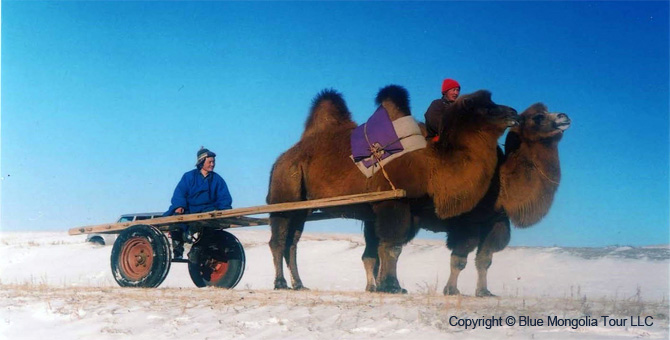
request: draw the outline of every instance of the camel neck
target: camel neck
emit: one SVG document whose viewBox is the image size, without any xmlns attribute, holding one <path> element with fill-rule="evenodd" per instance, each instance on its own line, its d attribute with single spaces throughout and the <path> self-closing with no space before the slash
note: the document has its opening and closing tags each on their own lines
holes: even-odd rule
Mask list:
<svg viewBox="0 0 670 340">
<path fill-rule="evenodd" d="M 435 212 L 439 218 L 444 219 L 472 209 L 481 199 L 487 191 L 494 175 L 498 161 L 497 154 L 497 140 L 494 135 L 483 130 L 460 131 L 458 139 L 451 139 L 458 142 L 445 148 L 439 149 L 433 149 L 436 156 L 439 160 L 429 174 L 428 187 L 428 194 L 432 197 L 435 204 Z"/>
<path fill-rule="evenodd" d="M 533 142 L 523 142 L 520 147 L 516 152 L 526 158 L 531 159 L 536 166 L 541 167 L 550 166 L 557 163 L 558 151 L 557 143 L 552 141 L 535 141 Z"/>
<path fill-rule="evenodd" d="M 519 148 L 509 153 L 500 168 L 500 194 L 496 203 L 496 207 L 504 209 L 514 224 L 519 227 L 527 227 L 536 223 L 544 217 L 550 208 L 555 193 L 560 181 L 561 175 L 557 144 L 526 140 L 521 142 Z"/>
</svg>

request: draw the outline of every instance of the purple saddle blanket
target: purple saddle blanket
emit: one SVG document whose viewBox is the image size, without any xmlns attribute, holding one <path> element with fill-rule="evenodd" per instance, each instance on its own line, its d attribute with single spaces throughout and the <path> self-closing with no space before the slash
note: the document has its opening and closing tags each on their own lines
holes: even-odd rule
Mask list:
<svg viewBox="0 0 670 340">
<path fill-rule="evenodd" d="M 403 151 L 403 147 L 386 110 L 383 106 L 379 106 L 375 113 L 370 117 L 366 123 L 359 126 L 354 130 L 351 136 L 351 144 L 352 156 L 355 162 L 362 161 L 365 166 L 369 167 L 377 163 L 377 158 L 380 160 L 384 159 L 395 153 Z M 376 152 L 377 157 L 373 156 Z"/>
</svg>

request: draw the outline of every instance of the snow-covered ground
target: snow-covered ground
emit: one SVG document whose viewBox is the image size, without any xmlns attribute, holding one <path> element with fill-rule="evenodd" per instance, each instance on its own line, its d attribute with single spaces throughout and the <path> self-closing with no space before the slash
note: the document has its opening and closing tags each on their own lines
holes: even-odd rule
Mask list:
<svg viewBox="0 0 670 340">
<path fill-rule="evenodd" d="M 310 291 L 272 291 L 274 271 L 268 246 L 269 230 L 233 230 L 245 247 L 247 262 L 244 277 L 234 290 L 197 288 L 192 284 L 185 264 L 174 263 L 166 280 L 158 289 L 131 289 L 118 287 L 111 274 L 109 259 L 112 247 L 87 244 L 84 237 L 50 232 L 0 232 L 0 339 L 129 339 L 357 339 L 380 338 L 395 339 L 510 338 L 561 339 L 668 338 L 668 308 L 670 248 L 666 246 L 638 248 L 624 247 L 594 248 L 509 248 L 495 255 L 489 274 L 489 288 L 498 298 L 473 298 L 476 279 L 473 256 L 461 276 L 458 287 L 464 295 L 444 297 L 441 293 L 449 274 L 449 252 L 440 240 L 415 240 L 404 248 L 398 265 L 400 284 L 410 292 L 405 295 L 364 293 L 365 275 L 360 259 L 364 244 L 361 235 L 304 234 L 298 252 L 301 277 Z M 476 323 L 465 328 L 466 321 Z"/>
</svg>

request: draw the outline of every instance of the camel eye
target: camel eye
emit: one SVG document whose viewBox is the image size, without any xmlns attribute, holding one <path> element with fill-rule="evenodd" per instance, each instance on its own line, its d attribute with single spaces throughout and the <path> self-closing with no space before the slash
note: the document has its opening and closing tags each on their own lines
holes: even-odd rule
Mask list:
<svg viewBox="0 0 670 340">
<path fill-rule="evenodd" d="M 545 116 L 541 114 L 539 114 L 533 117 L 533 119 L 534 123 L 539 125 L 544 120 Z"/>
</svg>

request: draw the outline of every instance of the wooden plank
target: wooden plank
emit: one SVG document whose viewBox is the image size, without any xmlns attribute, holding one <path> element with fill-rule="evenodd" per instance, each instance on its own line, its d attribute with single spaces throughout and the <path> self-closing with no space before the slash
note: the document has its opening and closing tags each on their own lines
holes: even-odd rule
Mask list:
<svg viewBox="0 0 670 340">
<path fill-rule="evenodd" d="M 406 196 L 406 192 L 402 189 L 386 191 L 358 194 L 311 200 L 295 202 L 282 203 L 225 210 L 220 210 L 202 213 L 179 215 L 137 221 L 97 225 L 73 228 L 68 231 L 69 235 L 74 235 L 96 233 L 114 233 L 127 228 L 133 225 L 142 224 L 149 224 L 155 226 L 164 226 L 177 223 L 181 223 L 222 219 L 227 218 L 236 218 L 232 224 L 244 226 L 259 225 L 264 225 L 254 223 L 261 223 L 258 219 L 247 217 L 240 219 L 241 216 L 309 209 L 316 209 L 380 201 L 392 199 L 402 198 Z M 268 224 L 266 220 L 262 223 Z"/>
<path fill-rule="evenodd" d="M 74 228 L 71 229 L 67 232 L 71 235 L 98 233 L 107 233 L 111 234 L 116 233 L 131 226 L 143 224 L 156 226 L 160 231 L 168 231 L 170 226 L 182 222 L 160 223 L 166 218 L 162 218 L 146 219 L 129 222 L 114 223 Z M 216 219 L 206 219 L 187 222 L 189 223 L 209 227 L 230 228 L 269 225 L 269 218 L 257 218 L 241 216 L 235 216 Z"/>
<path fill-rule="evenodd" d="M 237 217 L 233 217 L 213 219 L 200 220 L 188 222 L 189 226 L 200 226 L 206 228 L 215 228 L 222 229 L 255 226 L 269 225 L 269 218 L 254 218 L 242 216 Z M 158 227 L 159 229 L 164 230 L 168 230 L 168 227 L 175 224 L 169 225 L 163 225 Z"/>
</svg>

